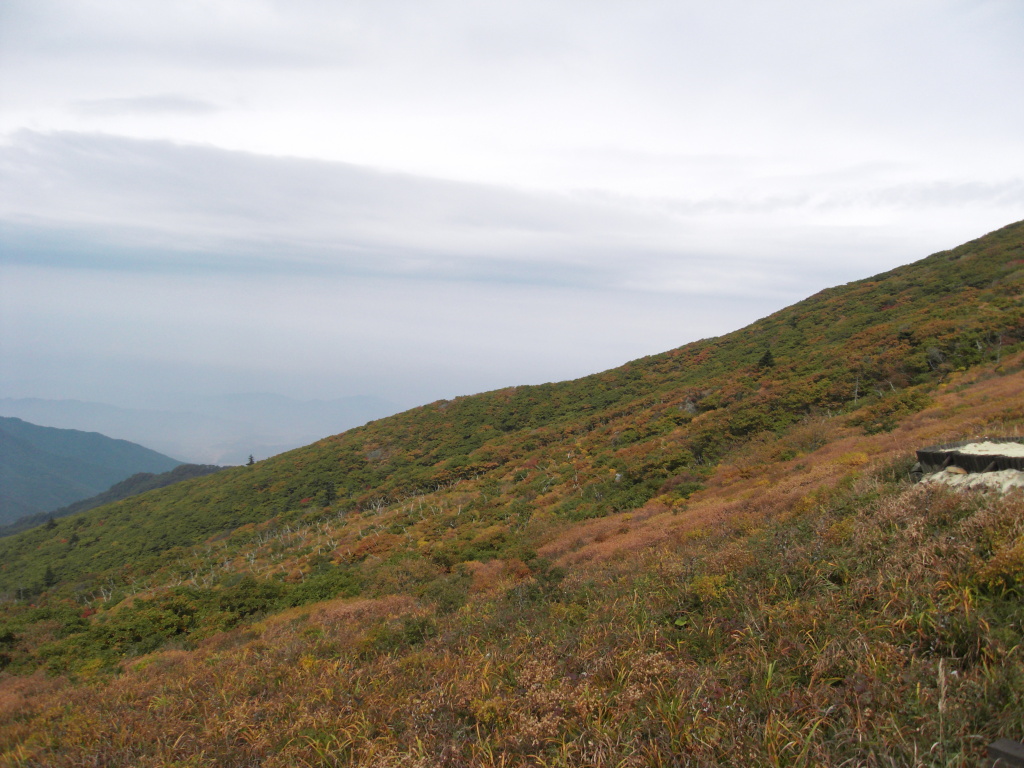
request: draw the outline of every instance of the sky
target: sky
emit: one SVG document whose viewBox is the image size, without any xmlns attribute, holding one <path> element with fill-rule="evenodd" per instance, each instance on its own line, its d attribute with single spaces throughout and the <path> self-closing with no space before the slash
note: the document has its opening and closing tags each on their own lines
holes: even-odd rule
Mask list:
<svg viewBox="0 0 1024 768">
<path fill-rule="evenodd" d="M 1017 0 L 662 1 L 546 0 L 5 0 L 0 5 L 0 397 L 71 399 L 149 406 L 183 396 L 263 391 L 305 400 L 377 395 L 404 407 L 500 387 L 575 378 L 737 328 L 823 289 L 908 263 L 1024 218 L 1024 5 Z"/>
</svg>

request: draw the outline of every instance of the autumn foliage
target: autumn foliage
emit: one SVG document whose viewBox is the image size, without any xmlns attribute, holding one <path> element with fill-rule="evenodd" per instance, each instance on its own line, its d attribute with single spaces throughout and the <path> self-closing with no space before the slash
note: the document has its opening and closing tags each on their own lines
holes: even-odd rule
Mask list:
<svg viewBox="0 0 1024 768">
<path fill-rule="evenodd" d="M 1024 633 L 1024 498 L 914 486 L 908 475 L 915 447 L 988 434 L 1020 435 L 1024 420 L 1024 224 L 885 274 L 829 290 L 728 336 L 706 340 L 574 382 L 514 388 L 424 406 L 271 459 L 120 502 L 0 542 L 0 664 L 0 764 L 165 766 L 336 765 L 976 765 L 988 740 L 1024 736 L 1024 677 L 1018 656 Z"/>
</svg>

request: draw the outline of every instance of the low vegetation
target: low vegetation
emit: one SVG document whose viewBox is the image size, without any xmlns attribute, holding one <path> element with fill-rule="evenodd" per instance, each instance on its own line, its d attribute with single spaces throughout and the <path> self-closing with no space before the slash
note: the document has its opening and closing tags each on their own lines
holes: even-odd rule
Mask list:
<svg viewBox="0 0 1024 768">
<path fill-rule="evenodd" d="M 166 766 L 385 765 L 977 765 L 989 740 L 1024 736 L 1020 648 L 1024 624 L 1024 497 L 914 486 L 908 475 L 915 447 L 988 434 L 1022 434 L 1024 379 L 1024 224 L 876 278 L 828 291 L 727 337 L 694 344 L 576 382 L 511 389 L 427 406 L 271 459 L 120 502 L 0 541 L 0 665 L 0 764 Z"/>
<path fill-rule="evenodd" d="M 219 471 L 224 468 L 212 465 L 181 464 L 169 471 L 157 474 L 146 472 L 137 473 L 113 485 L 105 491 L 99 494 L 51 511 L 28 515 L 6 525 L 0 525 L 0 537 L 8 536 L 46 524 L 61 518 L 77 514 L 135 495 L 143 493 L 196 477 L 201 477 Z"/>
</svg>

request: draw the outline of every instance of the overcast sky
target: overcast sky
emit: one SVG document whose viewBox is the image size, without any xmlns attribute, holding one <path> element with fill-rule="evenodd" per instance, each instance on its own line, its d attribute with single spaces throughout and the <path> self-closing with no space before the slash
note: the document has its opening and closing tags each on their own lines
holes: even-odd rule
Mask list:
<svg viewBox="0 0 1024 768">
<path fill-rule="evenodd" d="M 0 396 L 85 399 L 139 405 L 188 394 L 260 391 L 307 399 L 376 394 L 406 406 L 508 385 L 572 378 L 736 328 L 822 289 L 907 263 L 1024 217 L 1024 4 L 1017 0 L 776 0 L 622 0 L 175 0 L 2 0 L 0 15 Z"/>
</svg>

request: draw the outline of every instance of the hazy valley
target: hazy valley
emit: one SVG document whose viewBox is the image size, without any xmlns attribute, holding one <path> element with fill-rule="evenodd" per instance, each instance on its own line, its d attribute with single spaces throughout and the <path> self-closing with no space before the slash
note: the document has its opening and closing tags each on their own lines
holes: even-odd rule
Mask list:
<svg viewBox="0 0 1024 768">
<path fill-rule="evenodd" d="M 31 398 L 0 398 L 0 414 L 52 427 L 97 432 L 138 443 L 193 463 L 244 464 L 250 455 L 263 458 L 306 444 L 332 432 L 341 431 L 396 412 L 399 406 L 376 397 L 350 397 L 331 401 L 299 400 L 268 394 L 240 394 L 233 395 L 184 398 L 180 401 L 147 408 L 132 408 L 93 402 Z"/>
</svg>

